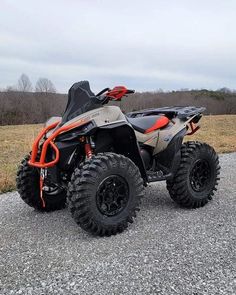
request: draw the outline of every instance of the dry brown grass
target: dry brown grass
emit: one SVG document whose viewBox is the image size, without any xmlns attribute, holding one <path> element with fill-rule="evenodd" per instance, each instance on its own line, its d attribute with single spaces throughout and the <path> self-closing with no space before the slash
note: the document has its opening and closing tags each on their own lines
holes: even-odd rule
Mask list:
<svg viewBox="0 0 236 295">
<path fill-rule="evenodd" d="M 39 125 L 27 125 L 5 126 L 0 126 L 0 192 L 10 191 L 15 189 L 15 177 L 17 168 L 23 156 L 29 152 L 31 148 L 32 142 L 43 125 L 37 124 Z M 206 142 L 213 146 L 218 153 L 223 153 L 236 151 L 236 115 L 221 115 L 217 116 L 207 116 L 202 118 L 202 127 L 196 135 L 187 137 L 186 140 L 198 140 Z"/>
<path fill-rule="evenodd" d="M 4 192 L 16 189 L 15 188 L 15 181 L 16 171 L 19 164 L 24 155 L 26 155 L 31 149 L 32 142 L 37 135 L 42 125 L 39 124 L 35 125 L 20 125 L 4 126 L 0 126 L 0 188 L 0 192 Z"/>
<path fill-rule="evenodd" d="M 184 140 L 197 140 L 208 143 L 213 146 L 218 153 L 222 153 L 235 152 L 236 150 L 236 115 L 217 115 L 213 116 L 206 116 L 201 119 L 201 129 L 197 133 L 192 136 L 186 136 Z"/>
</svg>

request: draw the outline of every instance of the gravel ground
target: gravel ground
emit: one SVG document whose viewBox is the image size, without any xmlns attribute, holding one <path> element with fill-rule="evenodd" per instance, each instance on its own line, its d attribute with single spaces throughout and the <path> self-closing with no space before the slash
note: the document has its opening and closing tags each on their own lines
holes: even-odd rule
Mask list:
<svg viewBox="0 0 236 295">
<path fill-rule="evenodd" d="M 51 213 L 38 213 L 23 203 L 16 192 L 0 195 L 0 294 L 141 294 L 193 294 L 197 295 L 204 294 L 236 294 L 235 216 L 236 208 L 236 185 L 235 181 L 236 153 L 221 155 L 222 178 L 218 191 L 213 201 L 203 208 L 192 210 L 181 209 L 170 199 L 163 183 L 153 184 L 148 189 L 136 222 L 130 226 L 128 230 L 119 235 L 107 238 L 95 238 L 82 231 L 74 222 L 67 210 Z"/>
</svg>

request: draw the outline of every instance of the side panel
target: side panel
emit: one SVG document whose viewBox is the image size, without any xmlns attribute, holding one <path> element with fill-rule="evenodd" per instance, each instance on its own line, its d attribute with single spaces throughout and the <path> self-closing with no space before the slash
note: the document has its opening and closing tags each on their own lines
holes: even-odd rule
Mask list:
<svg viewBox="0 0 236 295">
<path fill-rule="evenodd" d="M 146 134 L 139 132 L 135 130 L 136 137 L 138 142 L 148 145 L 152 147 L 155 147 L 157 145 L 157 141 L 159 136 L 159 130 L 157 130 L 153 132 Z"/>
<path fill-rule="evenodd" d="M 175 119 L 174 120 L 174 124 L 171 126 L 167 126 L 167 128 L 161 129 L 159 133 L 159 138 L 156 146 L 153 153 L 155 155 L 165 150 L 170 143 L 177 134 L 183 130 L 184 130 L 186 134 L 187 128 L 187 121 L 185 122 L 177 118 Z"/>
<path fill-rule="evenodd" d="M 141 133 L 137 131 L 135 131 L 136 136 L 138 141 L 139 142 L 152 147 L 154 148 L 153 153 L 153 155 L 155 155 L 166 149 L 169 144 L 175 135 L 179 132 L 184 129 L 186 130 L 186 123 L 179 119 L 176 119 L 171 121 L 165 128 L 156 130 L 156 131 L 146 134 Z"/>
<path fill-rule="evenodd" d="M 146 145 L 150 146 L 154 148 L 153 152 L 153 156 L 165 150 L 168 146 L 172 140 L 180 131 L 184 130 L 186 134 L 190 122 L 192 121 L 192 122 L 196 123 L 200 120 L 201 116 L 202 115 L 194 115 L 194 116 L 188 119 L 189 120 L 184 120 L 177 118 L 172 119 L 169 124 L 165 127 L 157 130 L 153 132 L 146 134 L 144 134 L 135 130 L 136 137 L 138 141 L 139 142 Z"/>
<path fill-rule="evenodd" d="M 126 121 L 124 114 L 121 111 L 119 107 L 113 106 L 103 106 L 103 107 L 95 109 L 91 111 L 85 113 L 65 123 L 64 126 L 69 125 L 73 123 L 82 119 L 86 121 L 94 120 L 94 121 L 98 127 L 103 125 L 107 125 L 113 122 L 119 121 L 121 120 Z"/>
</svg>

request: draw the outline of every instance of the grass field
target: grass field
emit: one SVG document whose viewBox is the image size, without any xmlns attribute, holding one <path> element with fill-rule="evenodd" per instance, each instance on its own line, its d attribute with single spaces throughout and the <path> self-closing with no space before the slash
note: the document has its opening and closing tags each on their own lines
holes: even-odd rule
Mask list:
<svg viewBox="0 0 236 295">
<path fill-rule="evenodd" d="M 27 154 L 31 149 L 32 142 L 43 125 L 39 124 L 37 125 L 28 125 L 6 126 L 0 126 L 0 192 L 10 191 L 15 189 L 15 177 L 17 168 L 23 156 Z M 186 140 L 198 140 L 207 142 L 215 148 L 218 153 L 223 153 L 236 151 L 236 115 L 221 115 L 217 116 L 205 116 L 202 120 L 201 128 L 196 135 L 186 137 Z"/>
</svg>

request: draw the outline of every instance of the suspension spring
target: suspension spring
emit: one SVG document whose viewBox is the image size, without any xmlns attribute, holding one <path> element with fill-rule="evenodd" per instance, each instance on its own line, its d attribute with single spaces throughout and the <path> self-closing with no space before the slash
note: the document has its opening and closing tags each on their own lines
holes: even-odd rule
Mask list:
<svg viewBox="0 0 236 295">
<path fill-rule="evenodd" d="M 85 153 L 87 158 L 91 158 L 93 153 L 92 150 L 90 143 L 86 143 L 85 146 Z"/>
</svg>

